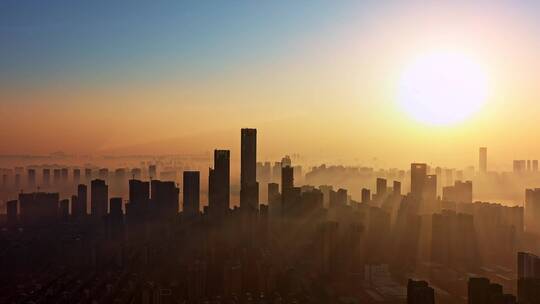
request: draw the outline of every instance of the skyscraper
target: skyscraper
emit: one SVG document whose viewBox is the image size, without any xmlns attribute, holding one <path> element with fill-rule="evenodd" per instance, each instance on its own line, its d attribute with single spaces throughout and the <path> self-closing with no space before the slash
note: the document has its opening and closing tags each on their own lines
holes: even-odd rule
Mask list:
<svg viewBox="0 0 540 304">
<path fill-rule="evenodd" d="M 105 182 L 106 181 L 99 179 L 95 179 L 97 180 L 92 180 L 91 185 L 91 212 L 92 216 L 99 218 L 107 215 L 108 199 L 108 187 Z"/>
<path fill-rule="evenodd" d="M 370 189 L 364 188 L 362 188 L 361 193 L 361 202 L 364 203 L 369 203 L 371 199 L 371 196 Z"/>
<path fill-rule="evenodd" d="M 387 180 L 383 178 L 377 178 L 376 181 L 376 189 L 377 193 L 376 194 L 378 198 L 383 198 L 386 193 L 387 187 Z"/>
<path fill-rule="evenodd" d="M 399 196 L 401 195 L 401 182 L 397 181 L 393 181 L 393 194 Z"/>
<path fill-rule="evenodd" d="M 80 169 L 77 168 L 73 170 L 73 183 L 75 184 L 79 184 L 81 175 L 81 173 Z"/>
<path fill-rule="evenodd" d="M 287 191 L 293 188 L 294 186 L 294 179 L 293 168 L 289 166 L 286 166 L 282 168 L 281 179 L 281 184 L 282 192 L 281 190 L 282 195 Z"/>
<path fill-rule="evenodd" d="M 90 181 L 92 177 L 92 169 L 90 168 L 85 168 L 85 176 L 86 182 Z"/>
<path fill-rule="evenodd" d="M 275 183 L 269 183 L 268 186 L 268 205 L 273 207 L 275 205 L 280 202 L 279 184 Z"/>
<path fill-rule="evenodd" d="M 422 196 L 424 199 L 433 200 L 437 198 L 437 175 L 426 175 L 424 183 L 423 196 Z"/>
<path fill-rule="evenodd" d="M 218 213 L 223 213 L 229 210 L 230 196 L 230 150 L 214 150 L 214 168 L 209 168 L 209 191 L 208 195 L 209 201 L 209 208 L 211 212 Z"/>
<path fill-rule="evenodd" d="M 27 179 L 28 177 L 28 187 L 31 188 L 35 187 L 36 185 L 36 173 L 35 169 L 28 169 L 27 174 L 28 174 Z"/>
<path fill-rule="evenodd" d="M 538 303 L 539 298 L 540 284 L 540 257 L 537 256 L 531 253 L 523 252 L 518 252 L 518 288 L 517 292 L 518 298 L 519 303 Z"/>
<path fill-rule="evenodd" d="M 480 147 L 479 150 L 479 167 L 480 173 L 486 173 L 487 171 L 487 147 Z"/>
<path fill-rule="evenodd" d="M 199 171 L 183 171 L 183 214 L 188 217 L 196 216 L 199 212 L 200 206 L 200 175 Z"/>
<path fill-rule="evenodd" d="M 524 215 L 524 219 L 525 229 L 527 232 L 539 235 L 540 233 L 540 224 L 538 220 L 540 216 L 540 188 L 536 188 L 534 189 L 526 189 L 525 194 Z"/>
<path fill-rule="evenodd" d="M 129 202 L 134 204 L 138 204 L 145 205 L 147 204 L 150 198 L 150 183 L 134 179 L 130 179 L 129 182 Z"/>
<path fill-rule="evenodd" d="M 68 168 L 62 168 L 61 171 L 61 176 L 62 182 L 64 185 L 67 184 L 68 180 L 68 176 L 69 172 Z"/>
<path fill-rule="evenodd" d="M 434 304 L 435 300 L 434 289 L 430 287 L 426 281 L 416 281 L 409 278 L 407 286 L 407 304 Z"/>
<path fill-rule="evenodd" d="M 245 128 L 241 130 L 241 171 L 240 178 L 241 182 L 240 197 L 240 207 L 246 210 L 258 210 L 258 184 L 256 178 L 256 164 L 257 130 Z"/>
<path fill-rule="evenodd" d="M 74 196 L 75 200 L 72 200 L 72 215 L 77 218 L 79 217 L 86 216 L 87 212 L 87 186 L 83 184 L 79 184 L 77 188 L 77 196 Z"/>
<path fill-rule="evenodd" d="M 411 166 L 411 193 L 414 197 L 421 198 L 423 194 L 423 191 L 427 173 L 427 165 L 422 163 L 412 163 Z"/>
<path fill-rule="evenodd" d="M 50 173 L 50 169 L 43 169 L 43 184 L 46 188 L 47 187 L 50 185 L 50 177 L 51 177 Z"/>
<path fill-rule="evenodd" d="M 134 179 L 129 179 L 129 201 L 126 205 L 126 218 L 128 225 L 131 224 L 137 225 L 144 221 L 147 215 L 150 198 L 150 183 Z"/>
<path fill-rule="evenodd" d="M 61 175 L 61 170 L 59 169 L 54 169 L 53 172 L 53 182 L 55 186 L 56 186 L 60 185 Z"/>
</svg>

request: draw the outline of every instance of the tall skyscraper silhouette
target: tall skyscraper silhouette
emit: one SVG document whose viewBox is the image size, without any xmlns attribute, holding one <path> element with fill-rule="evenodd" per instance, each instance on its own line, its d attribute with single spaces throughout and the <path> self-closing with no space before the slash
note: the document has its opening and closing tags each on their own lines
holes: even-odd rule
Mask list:
<svg viewBox="0 0 540 304">
<path fill-rule="evenodd" d="M 258 198 L 258 184 L 256 178 L 256 162 L 257 140 L 257 130 L 245 128 L 241 130 L 241 172 L 240 177 L 241 181 L 240 200 L 240 208 L 247 210 L 257 210 L 259 205 Z"/>
<path fill-rule="evenodd" d="M 293 167 L 287 166 L 286 166 L 282 168 L 281 179 L 282 194 L 283 194 L 287 191 L 291 190 L 294 186 L 294 180 Z"/>
<path fill-rule="evenodd" d="M 151 180 L 151 196 L 152 206 L 157 215 L 159 219 L 170 218 L 174 217 L 178 213 L 179 201 L 179 190 L 174 181 L 169 181 Z"/>
<path fill-rule="evenodd" d="M 199 212 L 200 206 L 200 175 L 199 171 L 183 171 L 183 214 L 188 217 L 196 216 Z"/>
<path fill-rule="evenodd" d="M 480 147 L 479 150 L 479 169 L 481 173 L 486 173 L 487 171 L 487 148 L 485 147 Z"/>
<path fill-rule="evenodd" d="M 95 179 L 97 180 L 92 180 L 91 185 L 91 212 L 92 216 L 99 218 L 107 215 L 108 199 L 108 187 L 105 182 L 106 181 L 99 179 Z"/>
<path fill-rule="evenodd" d="M 74 196 L 72 200 L 72 215 L 77 218 L 84 216 L 87 214 L 87 186 L 83 184 L 79 184 L 77 188 L 77 196 Z"/>
<path fill-rule="evenodd" d="M 376 181 L 376 194 L 378 198 L 383 198 L 386 193 L 387 189 L 387 180 L 383 178 L 377 178 Z"/>
<path fill-rule="evenodd" d="M 423 194 L 424 190 L 424 186 L 426 178 L 427 172 L 427 165 L 422 163 L 412 163 L 411 166 L 411 193 L 414 197 L 421 198 Z"/>
<path fill-rule="evenodd" d="M 208 195 L 209 201 L 209 208 L 211 212 L 218 213 L 225 213 L 230 207 L 230 150 L 214 150 L 214 168 L 209 168 L 209 191 Z"/>
<path fill-rule="evenodd" d="M 361 191 L 361 202 L 364 203 L 369 203 L 371 199 L 371 193 L 370 189 L 364 188 L 362 188 Z"/>
</svg>

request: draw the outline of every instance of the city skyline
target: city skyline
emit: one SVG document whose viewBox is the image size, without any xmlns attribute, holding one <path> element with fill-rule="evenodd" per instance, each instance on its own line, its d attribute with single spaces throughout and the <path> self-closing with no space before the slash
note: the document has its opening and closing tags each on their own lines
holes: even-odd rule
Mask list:
<svg viewBox="0 0 540 304">
<path fill-rule="evenodd" d="M 0 205 L 0 303 L 112 304 L 540 304 L 540 143 L 535 139 L 540 109 L 540 1 L 372 1 L 205 1 L 0 0 Z"/>
</svg>

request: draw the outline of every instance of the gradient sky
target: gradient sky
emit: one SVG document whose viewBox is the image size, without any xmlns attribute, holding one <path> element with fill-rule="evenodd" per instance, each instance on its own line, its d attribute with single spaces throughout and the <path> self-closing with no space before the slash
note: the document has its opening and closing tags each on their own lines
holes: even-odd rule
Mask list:
<svg viewBox="0 0 540 304">
<path fill-rule="evenodd" d="M 488 146 L 492 167 L 508 168 L 514 158 L 540 158 L 540 143 L 535 137 L 540 115 L 540 5 L 532 1 L 400 1 L 225 1 L 0 1 L 0 154 L 42 154 L 58 151 L 80 154 L 197 153 L 220 147 L 238 150 L 240 127 L 258 127 L 261 159 L 294 152 L 326 161 L 370 163 L 380 166 L 404 166 L 412 161 L 425 161 L 447 166 L 476 164 L 478 146 Z M 415 57 L 435 49 L 456 49 L 466 52 L 487 67 L 492 84 L 488 103 L 478 114 L 458 125 L 434 127 L 415 122 L 397 107 L 395 93 L 400 71 Z"/>
</svg>

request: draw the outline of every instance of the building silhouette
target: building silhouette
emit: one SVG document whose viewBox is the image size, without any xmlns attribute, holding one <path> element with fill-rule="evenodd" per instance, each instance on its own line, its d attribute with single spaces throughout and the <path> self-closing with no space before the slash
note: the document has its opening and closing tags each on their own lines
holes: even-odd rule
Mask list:
<svg viewBox="0 0 540 304">
<path fill-rule="evenodd" d="M 259 201 L 258 203 L 259 192 L 258 183 L 256 179 L 257 175 L 256 168 L 257 161 L 256 157 L 257 151 L 257 130 L 245 128 L 241 130 L 241 153 L 240 194 L 240 207 L 245 210 L 253 211 L 258 210 Z"/>
<path fill-rule="evenodd" d="M 208 196 L 210 212 L 217 214 L 224 214 L 229 210 L 230 206 L 230 150 L 214 150 L 214 168 L 209 168 L 209 177 Z"/>
<path fill-rule="evenodd" d="M 407 285 L 407 304 L 435 304 L 435 296 L 434 289 L 430 287 L 426 281 L 416 281 L 409 278 Z"/>
<path fill-rule="evenodd" d="M 485 147 L 480 147 L 479 150 L 479 167 L 480 173 L 486 173 L 487 171 L 487 148 Z"/>
<path fill-rule="evenodd" d="M 188 217 L 192 217 L 196 216 L 199 212 L 200 208 L 200 175 L 199 171 L 183 171 L 183 211 L 184 215 Z"/>
<path fill-rule="evenodd" d="M 104 180 L 99 179 L 91 180 L 91 197 L 90 195 L 91 203 L 91 215 L 96 218 L 101 218 L 107 216 L 108 202 L 108 187 Z"/>
<path fill-rule="evenodd" d="M 415 197 L 420 198 L 423 196 L 424 191 L 424 187 L 427 174 L 427 166 L 426 164 L 416 163 L 412 163 L 411 166 L 411 195 Z"/>
</svg>

